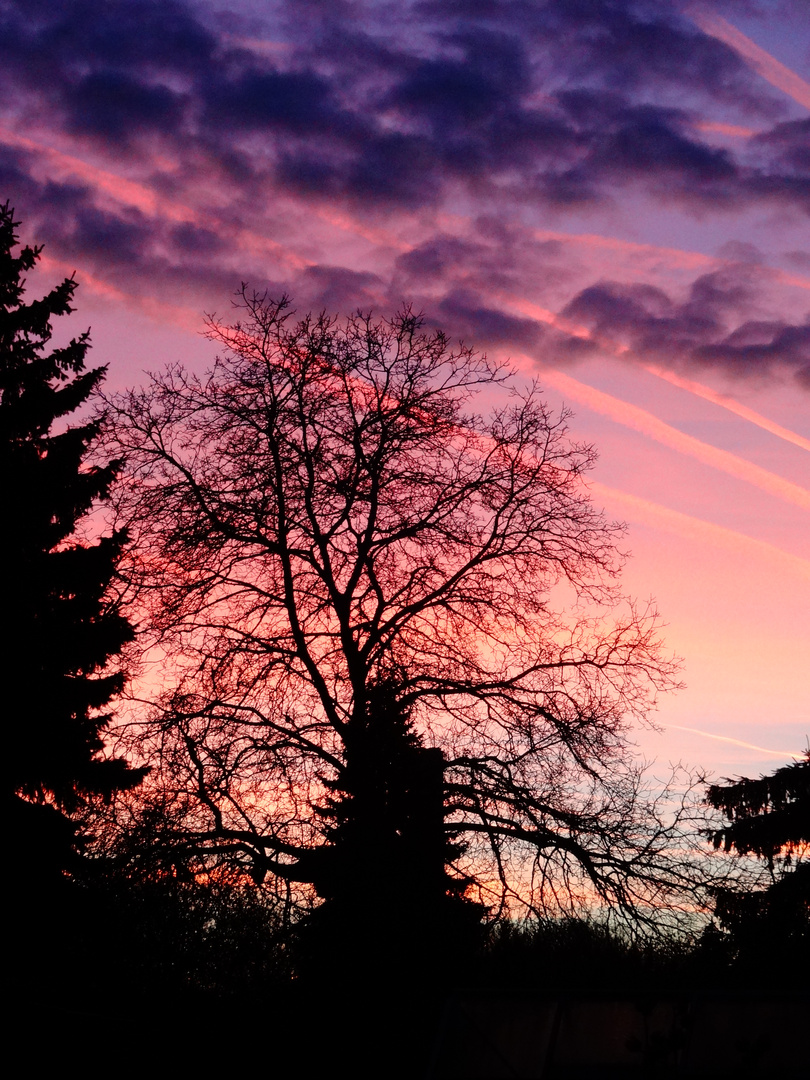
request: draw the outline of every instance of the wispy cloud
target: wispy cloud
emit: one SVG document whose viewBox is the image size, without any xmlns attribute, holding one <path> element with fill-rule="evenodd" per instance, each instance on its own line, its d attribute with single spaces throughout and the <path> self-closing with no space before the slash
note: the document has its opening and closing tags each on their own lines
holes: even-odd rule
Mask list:
<svg viewBox="0 0 810 1080">
<path fill-rule="evenodd" d="M 792 578 L 810 582 L 810 561 L 769 543 L 731 529 L 596 481 L 590 481 L 589 485 L 593 495 L 613 512 L 619 512 L 626 520 L 674 535 L 701 548 L 708 546 L 732 553 L 749 561 L 754 560 L 773 573 L 785 574 Z"/>
</svg>

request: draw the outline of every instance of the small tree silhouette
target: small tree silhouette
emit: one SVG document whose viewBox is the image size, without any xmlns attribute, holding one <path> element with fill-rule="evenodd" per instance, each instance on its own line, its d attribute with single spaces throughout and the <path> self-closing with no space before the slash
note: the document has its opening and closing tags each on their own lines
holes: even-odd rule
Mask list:
<svg viewBox="0 0 810 1080">
<path fill-rule="evenodd" d="M 13 212 L 7 203 L 0 207 L 0 499 L 7 523 L 0 533 L 0 561 L 6 636 L 0 655 L 0 671 L 6 719 L 4 737 L 4 803 L 14 851 L 15 872 L 29 885 L 58 873 L 69 864 L 77 839 L 73 817 L 89 796 L 106 796 L 139 783 L 145 770 L 130 768 L 124 759 L 103 757 L 103 735 L 110 718 L 103 710 L 124 685 L 123 672 L 106 670 L 134 633 L 109 589 L 126 535 L 116 531 L 89 544 L 76 541 L 76 529 L 98 500 L 105 497 L 119 466 L 114 462 L 101 468 L 84 465 L 87 450 L 99 431 L 96 421 L 69 427 L 61 422 L 84 404 L 103 378 L 106 368 L 84 371 L 88 332 L 48 352 L 52 317 L 70 313 L 76 282 L 68 278 L 41 299 L 24 304 L 25 272 L 35 267 L 41 248 L 18 247 Z"/>
<path fill-rule="evenodd" d="M 463 895 L 471 880 L 449 870 L 462 852 L 462 845 L 452 842 L 445 833 L 444 758 L 441 748 L 425 748 L 399 696 L 396 681 L 389 679 L 368 688 L 366 708 L 355 713 L 346 726 L 344 764 L 336 777 L 323 780 L 330 795 L 316 811 L 325 823 L 325 844 L 309 851 L 312 883 L 324 901 L 301 927 L 306 965 L 323 969 L 326 964 L 347 967 L 359 978 L 382 980 L 393 970 L 401 980 L 411 974 L 425 980 L 429 972 L 456 968 L 460 958 L 471 953 L 478 940 L 484 908 Z"/>
</svg>

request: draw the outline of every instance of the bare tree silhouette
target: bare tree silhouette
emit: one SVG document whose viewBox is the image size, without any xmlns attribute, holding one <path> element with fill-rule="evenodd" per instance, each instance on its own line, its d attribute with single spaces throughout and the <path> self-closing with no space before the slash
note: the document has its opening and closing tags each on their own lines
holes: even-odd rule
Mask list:
<svg viewBox="0 0 810 1080">
<path fill-rule="evenodd" d="M 634 760 L 627 733 L 678 676 L 659 641 L 656 612 L 625 602 L 618 588 L 620 531 L 592 505 L 584 480 L 595 451 L 569 440 L 565 415 L 553 416 L 536 386 L 515 390 L 507 371 L 437 333 L 427 333 L 408 309 L 389 321 L 364 316 L 295 318 L 286 300 L 276 303 L 242 289 L 242 320 L 230 326 L 210 319 L 209 335 L 225 352 L 204 378 L 174 365 L 144 388 L 108 401 L 107 449 L 127 462 L 115 495 L 118 515 L 133 537 L 125 569 L 147 656 L 158 658 L 162 689 L 135 710 L 130 741 L 155 767 L 150 783 L 172 850 L 272 882 L 292 900 L 312 890 L 333 899 L 349 864 L 366 912 L 398 892 L 417 894 L 407 836 L 415 814 L 434 814 L 435 896 L 466 896 L 496 912 L 514 906 L 560 914 L 587 903 L 650 925 L 693 895 L 700 882 L 679 838 L 687 810 L 670 817 L 670 792 L 651 800 Z M 489 392 L 487 420 L 472 410 L 476 394 Z M 430 776 L 439 777 L 439 811 L 433 798 Z"/>
</svg>

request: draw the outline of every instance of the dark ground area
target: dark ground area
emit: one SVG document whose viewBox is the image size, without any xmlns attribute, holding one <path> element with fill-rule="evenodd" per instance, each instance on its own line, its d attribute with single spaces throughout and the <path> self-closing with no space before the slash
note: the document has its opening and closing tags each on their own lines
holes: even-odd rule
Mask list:
<svg viewBox="0 0 810 1080">
<path fill-rule="evenodd" d="M 252 905 L 215 915 L 161 889 L 140 897 L 81 892 L 65 881 L 45 902 L 32 896 L 9 927 L 11 1004 L 9 1048 L 19 1067 L 31 1072 L 78 1067 L 86 1074 L 142 1072 L 144 1068 L 211 1072 L 255 1067 L 270 1075 L 423 1077 L 435 1080 L 511 1077 L 575 1080 L 618 1077 L 712 1078 L 805 1076 L 806 1033 L 810 1028 L 806 954 L 730 956 L 724 938 L 710 935 L 698 948 L 632 945 L 582 922 L 502 932 L 452 972 L 389 971 L 373 979 L 350 963 L 295 978 L 292 942 L 272 930 Z"/>
</svg>

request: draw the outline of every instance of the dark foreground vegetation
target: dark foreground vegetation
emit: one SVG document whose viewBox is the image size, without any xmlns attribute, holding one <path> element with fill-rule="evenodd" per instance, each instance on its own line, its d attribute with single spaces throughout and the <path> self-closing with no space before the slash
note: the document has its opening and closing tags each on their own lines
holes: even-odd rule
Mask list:
<svg viewBox="0 0 810 1080">
<path fill-rule="evenodd" d="M 273 1069 L 316 1077 L 342 1068 L 358 1076 L 422 1077 L 569 1076 L 801 1076 L 801 1070 L 771 1073 L 772 1049 L 799 1035 L 779 1032 L 781 1024 L 796 1023 L 797 1009 L 807 1010 L 808 941 L 806 919 L 803 933 L 780 943 L 778 922 L 756 937 L 747 929 L 746 945 L 716 927 L 694 942 L 630 942 L 590 923 L 573 921 L 493 926 L 475 952 L 457 959 L 456 967 L 422 973 L 408 965 L 381 970 L 372 981 L 347 962 L 336 967 L 328 954 L 320 970 L 309 955 L 303 976 L 296 969 L 298 939 L 254 886 L 221 888 L 166 879 L 138 884 L 106 876 L 92 880 L 73 878 L 36 905 L 36 918 L 15 919 L 13 948 L 18 958 L 10 979 L 15 992 L 12 1044 L 33 1047 L 40 1065 L 63 1063 L 67 1047 L 80 1043 L 83 1063 L 95 1069 L 120 1054 L 122 1042 L 136 1054 L 157 1055 L 163 1068 L 186 1068 L 190 1054 L 204 1058 L 207 1069 L 231 1068 L 234 1058 L 259 1065 L 272 1048 Z M 697 1022 L 713 1047 L 741 1025 L 758 1057 L 745 1056 L 746 1070 L 740 1071 L 740 1048 L 729 1047 L 728 1070 L 678 1072 L 679 1046 Z M 593 1045 L 593 1071 L 511 1072 L 502 1062 L 533 1062 L 551 1037 L 562 1047 Z M 380 938 L 366 937 L 355 920 L 354 937 L 342 951 L 377 949 L 385 956 L 402 928 L 390 927 Z M 619 1052 L 622 1069 L 612 1073 L 601 1060 Z M 575 1025 L 573 1034 L 554 1027 L 561 1022 Z"/>
<path fill-rule="evenodd" d="M 666 997 L 672 1019 L 696 993 L 800 998 L 808 969 L 809 756 L 764 778 L 654 792 L 634 761 L 628 732 L 677 674 L 658 637 L 656 612 L 640 610 L 617 592 L 619 530 L 591 505 L 581 477 L 594 459 L 531 389 L 485 419 L 466 407 L 478 391 L 500 392 L 509 375 L 404 312 L 389 321 L 293 318 L 288 304 L 242 292 L 243 322 L 210 328 L 227 355 L 202 379 L 176 367 L 87 420 L 81 411 L 103 379 L 104 369 L 86 370 L 87 333 L 51 350 L 52 318 L 70 312 L 75 282 L 65 281 L 39 301 L 24 302 L 24 274 L 35 266 L 39 249 L 18 248 L 10 207 L 0 208 L 0 485 L 9 523 L 2 534 L 3 601 L 10 632 L 2 656 L 6 742 L 3 776 L 10 902 L 6 922 L 15 1048 L 41 1065 L 61 1065 L 79 1044 L 83 1067 L 108 1067 L 129 1046 L 141 1064 L 212 1069 L 256 1064 L 299 1075 L 463 1076 L 476 1038 L 462 1034 L 487 999 L 506 1025 L 480 1054 L 508 1052 L 509 999 L 634 1001 L 644 1016 Z M 673 1034 L 641 1054 L 639 1068 L 675 1068 Z M 139 701 L 120 697 L 137 667 L 160 675 Z"/>
</svg>

